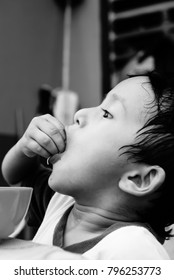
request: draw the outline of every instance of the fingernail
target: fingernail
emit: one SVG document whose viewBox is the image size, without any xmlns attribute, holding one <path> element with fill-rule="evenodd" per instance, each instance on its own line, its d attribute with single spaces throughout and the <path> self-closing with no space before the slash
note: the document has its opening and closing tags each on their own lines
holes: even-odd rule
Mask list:
<svg viewBox="0 0 174 280">
<path fill-rule="evenodd" d="M 50 164 L 50 157 L 52 156 L 48 157 L 46 162 L 49 167 Z"/>
</svg>

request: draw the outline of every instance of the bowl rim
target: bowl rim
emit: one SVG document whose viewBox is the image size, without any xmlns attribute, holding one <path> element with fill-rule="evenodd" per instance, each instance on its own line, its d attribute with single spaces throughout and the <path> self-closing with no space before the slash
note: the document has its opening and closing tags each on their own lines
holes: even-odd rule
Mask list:
<svg viewBox="0 0 174 280">
<path fill-rule="evenodd" d="M 23 190 L 21 189 L 26 190 L 33 190 L 33 188 L 29 187 L 27 187 L 23 186 L 25 187 L 21 186 L 0 186 L 0 191 L 3 190 L 11 190 L 9 189 L 14 190 Z"/>
</svg>

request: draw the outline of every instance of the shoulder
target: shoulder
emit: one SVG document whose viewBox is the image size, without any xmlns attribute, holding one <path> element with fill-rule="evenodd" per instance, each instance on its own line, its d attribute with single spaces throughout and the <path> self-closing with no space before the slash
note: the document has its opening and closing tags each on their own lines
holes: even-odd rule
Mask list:
<svg viewBox="0 0 174 280">
<path fill-rule="evenodd" d="M 140 260 L 165 259 L 169 259 L 168 255 L 163 247 L 156 239 L 146 228 L 138 226 L 126 226 L 112 232 L 102 239 L 99 243 L 86 253 L 86 257 L 92 257 L 98 259 L 104 259 L 131 260 Z"/>
</svg>

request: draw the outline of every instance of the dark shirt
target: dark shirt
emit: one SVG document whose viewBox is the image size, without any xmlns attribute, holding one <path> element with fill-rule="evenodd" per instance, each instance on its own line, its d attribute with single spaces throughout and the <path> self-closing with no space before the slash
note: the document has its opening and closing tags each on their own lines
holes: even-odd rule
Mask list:
<svg viewBox="0 0 174 280">
<path fill-rule="evenodd" d="M 55 192 L 48 186 L 48 179 L 51 173 L 51 169 L 45 167 L 41 164 L 39 169 L 35 172 L 34 171 L 33 176 L 27 177 L 22 182 L 22 186 L 32 187 L 33 188 L 33 192 L 31 201 L 27 215 L 27 223 L 30 227 L 31 226 L 37 230 L 42 222 L 43 219 L 48 205 L 50 200 Z"/>
</svg>

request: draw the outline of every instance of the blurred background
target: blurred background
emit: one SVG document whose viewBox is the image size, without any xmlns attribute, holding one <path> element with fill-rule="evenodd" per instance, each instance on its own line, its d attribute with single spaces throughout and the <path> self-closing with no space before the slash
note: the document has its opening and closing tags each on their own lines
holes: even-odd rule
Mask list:
<svg viewBox="0 0 174 280">
<path fill-rule="evenodd" d="M 0 162 L 9 148 L 15 143 L 17 138 L 20 137 L 31 120 L 37 112 L 44 113 L 48 110 L 48 103 L 50 87 L 53 88 L 61 87 L 62 83 L 62 63 L 63 29 L 64 11 L 63 4 L 67 1 L 43 0 L 0 0 L 0 148 Z M 74 91 L 78 93 L 81 107 L 86 107 L 98 105 L 101 97 L 101 30 L 100 1 L 96 0 L 86 0 L 82 1 L 72 1 L 78 3 L 73 5 L 71 27 L 70 88 Z M 0 184 L 4 185 L 5 183 L 1 175 L 0 178 Z"/>
<path fill-rule="evenodd" d="M 162 72 L 174 72 L 174 1 L 164 0 L 73 0 L 69 1 L 57 0 L 0 0 L 0 163 L 5 154 L 23 133 L 31 120 L 35 115 L 47 113 L 54 114 L 53 110 L 57 97 L 57 89 L 61 88 L 65 90 L 74 92 L 78 98 L 75 108 L 97 106 L 105 94 L 114 86 L 129 74 L 135 74 L 147 70 L 157 69 Z M 65 22 L 65 14 L 67 2 L 71 9 L 71 17 L 69 17 L 69 27 Z M 0 185 L 6 184 L 0 173 Z M 64 104 L 65 108 L 71 109 L 72 100 L 68 105 Z M 66 42 L 69 53 L 66 58 L 65 49 Z M 69 45 L 64 39 L 69 37 Z M 60 109 L 62 103 L 58 103 Z M 68 74 L 68 79 L 64 78 Z"/>
</svg>

